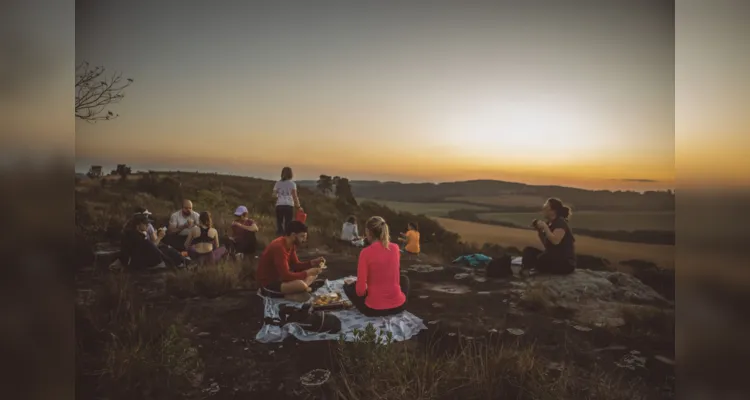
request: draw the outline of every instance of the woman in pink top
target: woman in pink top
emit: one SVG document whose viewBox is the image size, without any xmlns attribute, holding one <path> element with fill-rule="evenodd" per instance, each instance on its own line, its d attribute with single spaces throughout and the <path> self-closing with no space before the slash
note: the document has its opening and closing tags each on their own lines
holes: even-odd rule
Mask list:
<svg viewBox="0 0 750 400">
<path fill-rule="evenodd" d="M 392 315 L 401 312 L 405 309 L 409 287 L 408 277 L 400 274 L 400 253 L 398 245 L 390 242 L 389 230 L 384 218 L 375 216 L 367 221 L 365 234 L 371 245 L 361 251 L 358 262 L 357 281 L 344 285 L 344 292 L 357 309 L 365 315 L 371 317 Z"/>
</svg>

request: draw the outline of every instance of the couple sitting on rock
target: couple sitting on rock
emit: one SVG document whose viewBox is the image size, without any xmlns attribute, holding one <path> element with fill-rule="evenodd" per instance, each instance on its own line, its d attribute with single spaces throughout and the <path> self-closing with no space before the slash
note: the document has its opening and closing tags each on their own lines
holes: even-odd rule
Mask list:
<svg viewBox="0 0 750 400">
<path fill-rule="evenodd" d="M 371 244 L 360 253 L 357 271 L 357 281 L 344 284 L 344 291 L 349 299 L 359 311 L 368 316 L 383 316 L 399 313 L 405 309 L 409 287 L 408 277 L 400 274 L 400 252 L 398 246 L 390 242 L 389 228 L 382 217 L 371 217 L 366 224 L 366 237 Z M 325 259 L 321 257 L 302 263 L 296 253 L 296 247 L 307 240 L 307 227 L 299 221 L 291 221 L 286 227 L 285 235 L 273 240 L 260 257 L 256 278 L 261 287 L 261 293 L 266 296 L 304 301 L 315 290 L 324 283 L 316 278 L 322 273 Z"/>
</svg>

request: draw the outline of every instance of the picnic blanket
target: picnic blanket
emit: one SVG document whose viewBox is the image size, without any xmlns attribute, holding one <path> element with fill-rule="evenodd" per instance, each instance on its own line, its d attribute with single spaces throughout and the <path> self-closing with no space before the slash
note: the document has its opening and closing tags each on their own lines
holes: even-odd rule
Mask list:
<svg viewBox="0 0 750 400">
<path fill-rule="evenodd" d="M 341 332 L 336 334 L 309 332 L 304 330 L 297 324 L 289 323 L 281 327 L 265 324 L 256 335 L 256 341 L 263 343 L 281 342 L 291 335 L 302 341 L 331 340 L 338 340 L 342 334 L 345 341 L 354 341 L 354 329 L 363 330 L 368 324 L 372 324 L 378 334 L 385 335 L 389 332 L 393 335 L 393 341 L 406 341 L 426 327 L 421 319 L 407 311 L 395 315 L 384 317 L 366 317 L 354 308 L 346 310 L 332 311 L 328 312 L 337 316 L 341 321 Z M 264 317 L 278 318 L 279 306 L 287 304 L 292 305 L 300 304 L 282 299 L 270 298 L 262 296 L 264 300 Z M 326 281 L 325 285 L 317 290 L 314 294 L 319 295 L 334 291 L 339 292 L 344 297 L 343 287 L 345 278 L 332 281 Z"/>
</svg>

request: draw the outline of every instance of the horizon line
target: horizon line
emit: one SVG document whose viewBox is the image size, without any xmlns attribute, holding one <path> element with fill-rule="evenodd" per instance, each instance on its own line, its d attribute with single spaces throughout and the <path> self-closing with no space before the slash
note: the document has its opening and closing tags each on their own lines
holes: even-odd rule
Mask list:
<svg viewBox="0 0 750 400">
<path fill-rule="evenodd" d="M 533 184 L 521 182 L 496 179 L 480 178 L 462 180 L 440 181 L 416 181 L 408 182 L 393 180 L 361 179 L 353 179 L 346 176 L 342 176 L 352 182 L 375 182 L 383 184 L 387 183 L 408 184 L 429 184 L 433 185 L 459 183 L 484 181 L 489 182 L 498 182 L 523 185 L 534 187 L 558 187 L 589 191 L 628 192 L 640 193 L 651 192 L 666 192 L 670 191 L 674 193 L 676 188 L 671 187 L 660 189 L 637 190 L 631 189 L 620 189 L 616 190 L 606 189 L 591 189 L 580 187 L 555 184 Z M 209 174 L 231 176 L 274 181 L 274 179 L 228 172 L 212 171 L 188 170 L 170 170 L 152 169 L 144 170 L 138 169 L 131 174 L 146 174 L 152 171 L 156 173 L 174 173 Z M 640 180 L 634 179 L 611 179 L 612 181 L 631 182 L 640 182 Z M 317 182 L 317 179 L 300 179 L 294 181 L 301 182 Z M 75 173 L 84 175 L 89 171 L 81 171 L 76 168 Z M 320 174 L 333 177 L 342 175 L 336 175 Z M 650 183 L 659 183 L 662 181 L 651 181 Z M 101 165 L 103 170 L 105 165 Z M 104 176 L 109 176 L 106 172 Z"/>
</svg>

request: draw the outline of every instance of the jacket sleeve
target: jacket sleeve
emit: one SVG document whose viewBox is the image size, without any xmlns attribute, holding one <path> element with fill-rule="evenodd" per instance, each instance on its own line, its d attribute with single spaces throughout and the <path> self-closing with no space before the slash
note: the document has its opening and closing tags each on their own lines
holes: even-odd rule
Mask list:
<svg viewBox="0 0 750 400">
<path fill-rule="evenodd" d="M 366 254 L 365 252 L 361 252 L 359 258 L 357 270 L 357 279 L 355 288 L 357 295 L 361 297 L 365 296 L 367 289 L 367 284 L 368 266 Z"/>
<path fill-rule="evenodd" d="M 296 280 L 301 280 L 306 279 L 307 275 L 304 271 L 296 272 L 292 272 L 287 258 L 282 251 L 279 251 L 274 254 L 274 264 L 278 272 L 278 274 L 282 282 L 288 282 Z"/>
<path fill-rule="evenodd" d="M 290 256 L 291 262 L 291 270 L 299 272 L 300 271 L 305 271 L 313 267 L 311 261 L 301 262 L 298 257 L 296 252 L 297 251 L 293 249 Z M 306 276 L 306 274 L 301 278 L 299 279 L 304 279 Z"/>
</svg>

